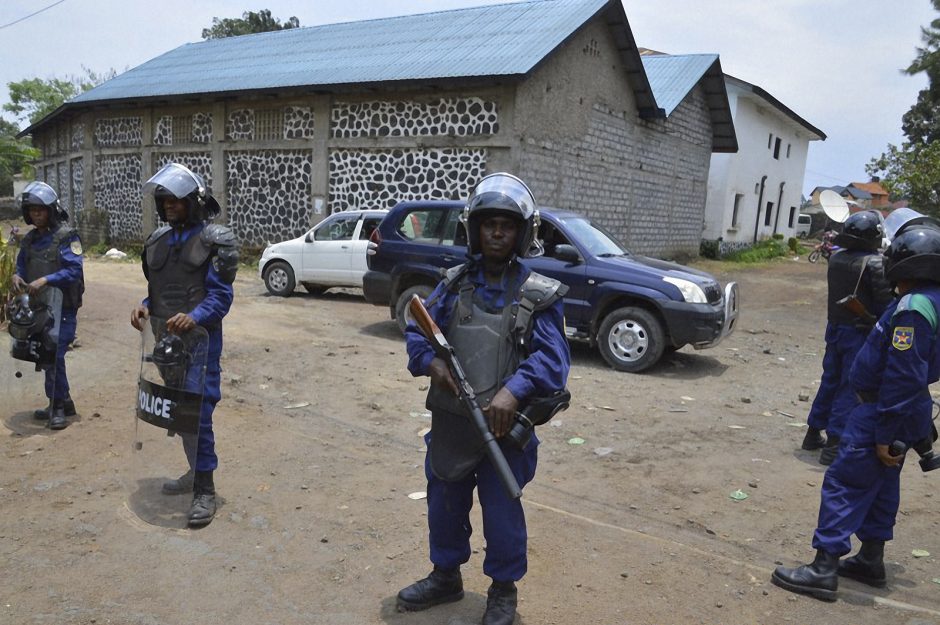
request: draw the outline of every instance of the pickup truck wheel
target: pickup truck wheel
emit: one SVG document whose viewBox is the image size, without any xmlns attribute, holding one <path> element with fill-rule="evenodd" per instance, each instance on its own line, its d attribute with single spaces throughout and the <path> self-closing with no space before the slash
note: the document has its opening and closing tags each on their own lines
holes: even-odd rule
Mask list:
<svg viewBox="0 0 940 625">
<path fill-rule="evenodd" d="M 270 264 L 265 268 L 263 275 L 263 280 L 268 291 L 273 295 L 284 297 L 290 296 L 295 287 L 295 279 L 293 271 L 287 263 L 278 261 Z"/>
<path fill-rule="evenodd" d="M 404 334 L 407 324 L 406 309 L 413 295 L 417 294 L 424 301 L 434 289 L 426 285 L 417 285 L 404 290 L 397 300 L 395 309 L 396 315 L 396 320 L 401 331 Z"/>
<path fill-rule="evenodd" d="M 597 337 L 597 343 L 601 354 L 608 364 L 617 370 L 629 372 L 640 372 L 654 365 L 662 356 L 665 345 L 664 332 L 660 322 L 653 314 L 641 308 L 633 307 L 625 307 L 612 311 L 602 322 Z"/>
</svg>

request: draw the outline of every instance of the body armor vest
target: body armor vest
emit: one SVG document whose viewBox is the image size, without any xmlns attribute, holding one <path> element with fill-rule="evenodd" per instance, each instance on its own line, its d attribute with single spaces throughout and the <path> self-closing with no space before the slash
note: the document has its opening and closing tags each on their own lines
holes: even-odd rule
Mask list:
<svg viewBox="0 0 940 625">
<path fill-rule="evenodd" d="M 154 232 L 145 245 L 144 259 L 146 263 L 147 270 L 150 311 L 155 316 L 167 319 L 180 312 L 189 313 L 206 298 L 205 279 L 208 271 L 213 249 L 203 241 L 199 233 L 194 233 L 184 242 L 170 243 L 171 227 L 166 226 Z"/>
<path fill-rule="evenodd" d="M 866 254 L 845 250 L 833 254 L 829 260 L 829 266 L 827 274 L 828 286 L 828 319 L 830 323 L 861 326 L 866 324 L 850 312 L 835 302 L 854 293 L 869 312 L 877 318 L 893 298 L 890 285 L 885 278 L 882 257 L 877 254 Z"/>
<path fill-rule="evenodd" d="M 52 232 L 52 241 L 47 247 L 38 250 L 34 248 L 33 244 L 39 233 L 35 228 L 25 235 L 22 244 L 22 248 L 25 253 L 25 279 L 28 283 L 61 270 L 60 250 L 62 245 L 77 236 L 77 231 L 61 224 L 57 229 Z M 62 289 L 63 295 L 61 307 L 67 309 L 77 309 L 81 307 L 84 283 L 82 278 Z"/>
</svg>

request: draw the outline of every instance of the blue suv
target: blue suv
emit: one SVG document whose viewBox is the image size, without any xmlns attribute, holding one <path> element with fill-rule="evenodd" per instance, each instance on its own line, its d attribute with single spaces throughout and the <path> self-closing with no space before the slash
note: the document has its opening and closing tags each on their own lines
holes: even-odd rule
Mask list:
<svg viewBox="0 0 940 625">
<path fill-rule="evenodd" d="M 738 290 L 735 282 L 722 287 L 710 274 L 676 264 L 631 254 L 617 239 L 586 217 L 572 211 L 541 207 L 538 237 L 542 254 L 522 260 L 530 269 L 564 282 L 570 288 L 565 300 L 566 333 L 570 339 L 585 340 L 596 346 L 608 364 L 621 371 L 640 372 L 654 365 L 666 352 L 691 344 L 696 350 L 715 346 L 734 330 L 738 314 Z M 404 310 L 413 293 L 426 298 L 442 277 L 443 270 L 466 261 L 466 236 L 460 217 L 464 204 L 458 201 L 403 201 L 392 208 L 371 236 L 368 252 L 368 270 L 363 279 L 364 298 L 375 305 L 388 306 L 392 318 L 404 329 Z"/>
</svg>

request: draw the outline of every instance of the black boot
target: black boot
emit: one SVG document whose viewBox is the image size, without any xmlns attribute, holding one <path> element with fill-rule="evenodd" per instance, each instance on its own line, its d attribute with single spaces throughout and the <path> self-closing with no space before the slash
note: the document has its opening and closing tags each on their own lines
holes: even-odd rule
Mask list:
<svg viewBox="0 0 940 625">
<path fill-rule="evenodd" d="M 830 434 L 825 446 L 820 453 L 819 462 L 822 465 L 828 466 L 832 464 L 838 455 L 838 452 L 840 437 L 835 435 Z"/>
<path fill-rule="evenodd" d="M 802 442 L 801 449 L 810 451 L 820 449 L 826 446 L 827 441 L 819 429 L 813 427 L 809 427 Z"/>
<path fill-rule="evenodd" d="M 464 595 L 462 580 L 459 568 L 453 569 L 443 569 L 435 565 L 434 569 L 427 577 L 416 582 L 401 590 L 397 596 L 397 608 L 399 612 L 424 610 L 439 604 L 459 601 Z"/>
<path fill-rule="evenodd" d="M 216 497 L 212 471 L 195 471 L 193 488 L 194 492 L 193 502 L 188 514 L 188 523 L 190 527 L 199 527 L 207 525 L 211 522 L 217 510 Z"/>
<path fill-rule="evenodd" d="M 162 493 L 169 495 L 178 495 L 194 491 L 194 471 L 191 469 L 177 479 L 164 481 L 162 488 Z"/>
<path fill-rule="evenodd" d="M 62 403 L 56 402 L 53 406 L 51 415 L 47 424 L 47 427 L 53 430 L 60 430 L 64 429 L 68 426 L 68 422 L 65 413 L 64 407 Z"/>
<path fill-rule="evenodd" d="M 494 581 L 488 590 L 487 605 L 482 621 L 482 625 L 512 625 L 515 618 L 517 603 L 517 588 L 513 582 L 498 582 Z"/>
<path fill-rule="evenodd" d="M 839 563 L 839 557 L 819 549 L 815 559 L 812 563 L 794 568 L 777 567 L 772 575 L 772 583 L 791 592 L 808 594 L 816 598 L 826 601 L 835 601 L 837 597 L 838 579 L 837 570 Z"/>
<path fill-rule="evenodd" d="M 883 560 L 884 552 L 884 541 L 864 541 L 856 556 L 848 558 L 839 564 L 837 571 L 838 575 L 856 580 L 873 587 L 882 588 L 886 587 L 886 572 Z"/>
<path fill-rule="evenodd" d="M 64 412 L 65 416 L 75 416 L 76 412 L 73 400 L 69 398 L 63 401 Z M 35 410 L 33 414 L 35 419 L 44 421 L 48 420 L 50 411 L 48 405 L 47 407 Z"/>
</svg>

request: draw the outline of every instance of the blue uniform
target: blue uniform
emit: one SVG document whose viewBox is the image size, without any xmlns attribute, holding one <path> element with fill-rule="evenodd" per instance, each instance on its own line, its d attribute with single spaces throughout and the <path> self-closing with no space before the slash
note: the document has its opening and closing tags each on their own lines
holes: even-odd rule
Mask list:
<svg viewBox="0 0 940 625">
<path fill-rule="evenodd" d="M 469 538 L 472 532 L 469 516 L 473 501 L 473 488 L 477 488 L 482 510 L 483 528 L 487 546 L 483 567 L 484 573 L 498 582 L 519 581 L 527 570 L 526 540 L 528 534 L 521 500 L 511 500 L 505 494 L 495 470 L 485 456 L 467 476 L 458 481 L 445 481 L 435 476 L 426 457 L 425 470 L 427 480 L 430 557 L 433 564 L 444 569 L 455 569 L 470 559 L 471 551 Z M 503 383 L 521 404 L 532 398 L 546 396 L 564 388 L 570 367 L 570 353 L 564 333 L 563 304 L 561 298 L 549 307 L 533 314 L 530 350 L 518 367 Z M 515 297 L 529 273 L 524 267 L 509 284 L 487 285 L 482 268 L 478 267 L 467 275 L 475 293 L 489 309 L 501 309 L 516 302 Z M 523 451 L 508 445 L 501 445 L 509 465 L 519 484 L 524 487 L 535 475 L 539 439 L 535 435 Z M 406 331 L 409 371 L 415 376 L 427 375 L 434 353 L 432 346 L 411 323 Z M 429 313 L 440 328 L 447 328 L 459 296 L 441 283 L 430 297 Z M 430 448 L 433 431 L 424 437 Z"/>
<path fill-rule="evenodd" d="M 65 364 L 65 354 L 75 337 L 77 328 L 77 309 L 73 306 L 63 306 L 59 330 L 55 367 L 45 369 L 45 395 L 53 401 L 60 401 L 70 397 L 70 389 Z M 77 234 L 64 240 L 60 244 L 58 256 L 59 270 L 45 276 L 49 286 L 66 291 L 69 287 L 83 282 L 83 256 L 72 249 L 74 243 L 79 242 L 77 249 L 81 251 L 80 240 Z M 38 252 L 46 249 L 53 243 L 54 235 L 52 229 L 32 238 L 31 251 Z M 16 264 L 16 274 L 27 281 L 27 248 L 21 248 L 18 254 Z"/>
<path fill-rule="evenodd" d="M 888 467 L 881 463 L 875 452 L 875 444 L 889 445 L 897 439 L 910 446 L 932 435 L 932 400 L 927 386 L 940 378 L 940 347 L 936 330 L 929 319 L 907 305 L 910 295 L 919 294 L 926 297 L 936 311 L 940 311 L 940 284 L 916 288 L 908 295 L 889 306 L 867 338 L 854 363 L 850 377 L 851 386 L 869 401 L 860 404 L 851 414 L 843 432 L 838 457 L 826 473 L 822 488 L 818 524 L 813 541 L 814 547 L 839 556 L 850 552 L 853 532 L 862 542 L 891 540 L 899 503 L 900 467 Z"/>
<path fill-rule="evenodd" d="M 233 301 L 234 293 L 232 285 L 224 282 L 210 262 L 205 279 L 206 296 L 189 314 L 198 325 L 206 329 L 208 336 L 206 371 L 203 394 L 195 469 L 197 471 L 213 471 L 217 468 L 218 460 L 215 450 L 212 417 L 216 404 L 221 400 L 221 372 L 220 361 L 223 345 L 222 320 L 229 310 Z M 198 224 L 186 228 L 181 232 L 175 229 L 168 235 L 170 244 L 182 243 L 194 236 L 198 236 L 206 225 Z M 142 302 L 149 310 L 149 297 Z"/>
</svg>

